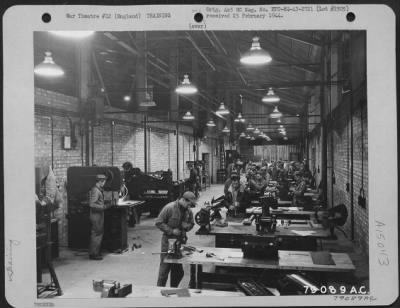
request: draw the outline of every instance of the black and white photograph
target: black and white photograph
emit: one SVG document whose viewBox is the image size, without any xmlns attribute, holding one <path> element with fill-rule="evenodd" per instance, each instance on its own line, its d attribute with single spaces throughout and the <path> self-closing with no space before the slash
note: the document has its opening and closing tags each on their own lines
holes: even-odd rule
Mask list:
<svg viewBox="0 0 400 308">
<path fill-rule="evenodd" d="M 10 161 L 5 170 L 5 202 L 5 277 L 11 299 L 17 296 L 12 286 L 23 284 L 24 271 L 29 282 L 24 288 L 31 306 L 65 306 L 72 301 L 76 307 L 141 306 L 270 306 L 306 304 L 311 305 L 373 305 L 381 302 L 388 304 L 398 297 L 397 242 L 397 157 L 395 72 L 390 68 L 395 46 L 379 31 L 386 30 L 392 35 L 392 16 L 383 7 L 334 5 L 196 6 L 125 7 L 81 8 L 76 6 L 33 11 L 34 21 L 26 21 L 26 51 L 16 53 L 6 66 L 9 51 L 5 52 L 6 91 L 4 112 L 6 161 Z M 303 18 L 280 26 L 294 12 L 307 16 L 318 16 L 313 25 Z M 373 11 L 380 17 L 388 15 L 387 26 L 382 20 L 365 27 L 367 13 Z M 29 57 L 20 64 L 22 78 L 10 70 L 25 54 Z M 29 204 L 14 205 L 20 195 Z M 178 21 L 182 13 L 187 15 L 186 22 Z M 389 279 L 385 291 L 383 274 Z"/>
</svg>

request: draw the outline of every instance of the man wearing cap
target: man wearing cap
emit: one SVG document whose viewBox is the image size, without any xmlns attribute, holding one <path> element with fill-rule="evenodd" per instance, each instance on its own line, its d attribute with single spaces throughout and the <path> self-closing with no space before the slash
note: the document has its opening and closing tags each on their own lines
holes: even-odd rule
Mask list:
<svg viewBox="0 0 400 308">
<path fill-rule="evenodd" d="M 193 192 L 187 191 L 178 200 L 171 202 L 164 206 L 156 220 L 155 224 L 163 233 L 161 241 L 161 249 L 159 273 L 158 277 L 157 286 L 165 286 L 168 279 L 169 272 L 171 272 L 170 279 L 170 286 L 177 288 L 184 275 L 183 267 L 182 264 L 176 264 L 164 263 L 164 259 L 166 258 L 168 250 L 168 239 L 176 238 L 177 239 L 184 243 L 186 240 L 186 232 L 190 231 L 193 228 L 194 224 L 193 214 L 190 207 L 195 204 L 196 198 Z"/>
<path fill-rule="evenodd" d="M 257 171 L 254 176 L 249 182 L 249 187 L 251 191 L 260 192 L 258 193 L 263 193 L 268 183 L 267 182 L 262 176 L 261 171 Z"/>
<path fill-rule="evenodd" d="M 298 205 L 299 201 L 301 202 L 304 196 L 304 194 L 306 190 L 306 183 L 304 178 L 301 172 L 297 171 L 294 174 L 294 178 L 296 182 L 296 185 L 292 188 L 291 189 L 293 197 L 292 204 L 294 205 Z"/>
<path fill-rule="evenodd" d="M 106 205 L 104 201 L 103 187 L 106 181 L 106 176 L 102 174 L 96 175 L 96 183 L 91 189 L 89 193 L 89 200 L 90 214 L 89 216 L 91 224 L 91 231 L 89 247 L 89 258 L 92 260 L 102 260 L 101 253 L 101 246 L 104 230 L 104 210 L 110 207 L 112 203 Z"/>
<path fill-rule="evenodd" d="M 241 202 L 243 198 L 245 187 L 240 183 L 240 179 L 238 174 L 234 171 L 231 175 L 230 179 L 225 182 L 224 192 L 225 198 L 225 199 L 228 203 L 228 206 L 229 210 L 234 212 L 235 214 L 240 208 Z"/>
</svg>

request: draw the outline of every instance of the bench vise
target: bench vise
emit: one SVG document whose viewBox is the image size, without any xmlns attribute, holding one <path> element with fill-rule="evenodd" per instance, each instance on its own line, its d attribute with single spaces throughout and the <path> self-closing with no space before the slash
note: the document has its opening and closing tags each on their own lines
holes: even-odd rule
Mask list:
<svg viewBox="0 0 400 308">
<path fill-rule="evenodd" d="M 132 284 L 125 284 L 121 286 L 119 282 L 112 280 L 93 280 L 93 287 L 94 291 L 99 292 L 101 292 L 101 297 L 104 298 L 118 298 L 125 297 L 129 294 L 132 293 Z"/>
</svg>

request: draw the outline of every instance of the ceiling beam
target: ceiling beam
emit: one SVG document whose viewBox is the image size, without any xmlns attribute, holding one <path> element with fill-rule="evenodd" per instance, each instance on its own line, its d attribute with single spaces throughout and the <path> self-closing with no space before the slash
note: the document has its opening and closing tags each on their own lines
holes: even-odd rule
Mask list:
<svg viewBox="0 0 400 308">
<path fill-rule="evenodd" d="M 290 39 L 290 40 L 299 42 L 305 44 L 320 47 L 323 45 L 321 41 L 315 39 L 302 37 L 303 36 L 294 35 L 293 33 L 289 34 L 278 32 L 278 36 Z"/>
</svg>

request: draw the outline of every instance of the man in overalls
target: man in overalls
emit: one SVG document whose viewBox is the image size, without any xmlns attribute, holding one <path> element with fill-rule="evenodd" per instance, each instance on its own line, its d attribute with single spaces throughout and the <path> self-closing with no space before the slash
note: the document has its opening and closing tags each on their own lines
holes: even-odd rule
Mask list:
<svg viewBox="0 0 400 308">
<path fill-rule="evenodd" d="M 170 286 L 177 288 L 184 275 L 183 267 L 182 264 L 176 264 L 164 263 L 164 260 L 167 256 L 169 245 L 168 239 L 172 239 L 175 238 L 184 241 L 186 237 L 186 232 L 190 231 L 193 228 L 194 224 L 193 214 L 190 207 L 195 204 L 196 198 L 193 192 L 187 191 L 178 200 L 171 202 L 164 206 L 156 220 L 155 224 L 163 233 L 161 241 L 161 246 L 160 265 L 157 286 L 165 286 L 168 279 L 169 272 L 171 272 L 170 279 Z"/>
<path fill-rule="evenodd" d="M 89 258 L 92 260 L 102 260 L 101 253 L 101 245 L 103 237 L 104 229 L 104 210 L 110 207 L 105 205 L 103 191 L 103 187 L 106 181 L 106 176 L 102 174 L 96 175 L 96 183 L 91 189 L 89 193 L 89 200 L 90 214 L 89 216 L 91 224 L 91 231 L 89 247 Z"/>
</svg>

